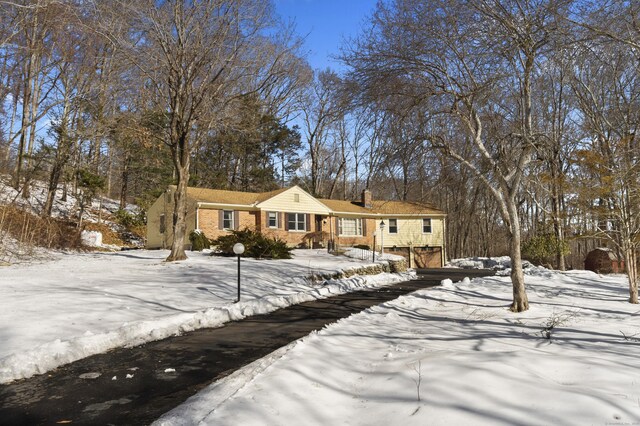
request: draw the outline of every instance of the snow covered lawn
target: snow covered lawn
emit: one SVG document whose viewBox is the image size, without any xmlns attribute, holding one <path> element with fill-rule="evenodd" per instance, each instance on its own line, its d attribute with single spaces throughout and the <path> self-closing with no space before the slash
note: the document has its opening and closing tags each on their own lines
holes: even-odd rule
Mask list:
<svg viewBox="0 0 640 426">
<path fill-rule="evenodd" d="M 141 250 L 112 253 L 59 254 L 51 261 L 32 264 L 0 267 L 0 384 L 42 373 L 63 364 L 117 347 L 136 345 L 198 328 L 219 326 L 225 322 L 257 313 L 266 313 L 285 306 L 363 287 L 379 286 L 411 278 L 408 274 L 386 274 L 320 281 L 308 280 L 311 275 L 328 274 L 364 266 L 371 262 L 330 255 L 322 250 L 296 250 L 294 259 L 273 261 L 242 259 L 242 301 L 235 305 L 237 290 L 237 264 L 235 258 L 213 257 L 203 253 L 189 252 L 190 258 L 184 262 L 164 263 L 169 251 L 151 251 Z"/>
<path fill-rule="evenodd" d="M 526 313 L 516 314 L 507 311 L 511 300 L 511 286 L 507 277 L 492 277 L 457 283 L 445 282 L 442 287 L 419 291 L 352 316 L 287 346 L 216 383 L 158 421 L 162 425 L 180 424 L 253 425 L 299 424 L 314 425 L 344 424 L 359 425 L 599 425 L 640 424 L 640 306 L 628 304 L 626 279 L 622 276 L 602 276 L 582 271 L 559 273 L 531 267 L 526 278 L 531 307 Z"/>
</svg>

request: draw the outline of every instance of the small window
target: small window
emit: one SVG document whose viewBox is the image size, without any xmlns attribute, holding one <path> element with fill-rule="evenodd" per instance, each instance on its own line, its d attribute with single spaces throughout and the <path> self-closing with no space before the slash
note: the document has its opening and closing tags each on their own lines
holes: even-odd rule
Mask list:
<svg viewBox="0 0 640 426">
<path fill-rule="evenodd" d="M 397 219 L 389 219 L 388 224 L 389 235 L 390 234 L 397 234 L 398 232 L 398 228 Z"/>
<path fill-rule="evenodd" d="M 165 214 L 161 214 L 159 219 L 160 219 L 159 227 L 159 231 L 162 235 L 163 234 L 166 232 L 166 218 Z"/>
<path fill-rule="evenodd" d="M 234 226 L 234 212 L 229 210 L 224 210 L 223 213 L 223 229 L 227 230 L 231 230 L 235 229 Z"/>
<path fill-rule="evenodd" d="M 306 231 L 306 214 L 302 213 L 287 213 L 288 230 L 293 231 Z"/>
<path fill-rule="evenodd" d="M 277 212 L 268 212 L 267 217 L 268 215 L 268 227 L 271 228 L 278 228 L 278 216 Z"/>
<path fill-rule="evenodd" d="M 423 233 L 427 234 L 428 233 L 432 233 L 431 219 L 429 218 L 423 218 L 423 226 L 422 224 L 423 229 Z"/>
<path fill-rule="evenodd" d="M 300 198 L 298 193 L 294 193 L 294 202 L 300 202 Z"/>
<path fill-rule="evenodd" d="M 346 236 L 363 236 L 362 227 L 362 219 L 358 218 L 339 218 L 339 235 Z"/>
</svg>

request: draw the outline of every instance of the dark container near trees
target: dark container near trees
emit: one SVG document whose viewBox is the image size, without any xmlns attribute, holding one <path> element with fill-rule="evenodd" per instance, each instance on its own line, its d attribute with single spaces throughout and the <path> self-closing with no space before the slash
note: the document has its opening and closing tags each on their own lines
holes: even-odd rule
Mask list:
<svg viewBox="0 0 640 426">
<path fill-rule="evenodd" d="M 614 251 L 608 248 L 600 247 L 602 248 L 597 248 L 589 252 L 585 260 L 585 269 L 599 273 L 621 273 L 625 271 L 624 261 L 618 258 L 618 257 Z"/>
</svg>

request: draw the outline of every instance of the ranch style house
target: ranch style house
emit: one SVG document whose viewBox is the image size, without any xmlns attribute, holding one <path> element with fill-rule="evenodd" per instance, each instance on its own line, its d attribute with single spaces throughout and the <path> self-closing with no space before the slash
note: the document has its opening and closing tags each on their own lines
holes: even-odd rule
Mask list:
<svg viewBox="0 0 640 426">
<path fill-rule="evenodd" d="M 361 200 L 352 201 L 317 199 L 298 186 L 262 193 L 242 192 L 189 187 L 187 191 L 187 236 L 196 228 L 212 240 L 233 230 L 248 228 L 257 230 L 269 236 L 280 238 L 292 246 L 334 249 L 359 245 L 375 248 L 378 252 L 384 245 L 384 252 L 402 255 L 406 257 L 411 267 L 442 267 L 446 258 L 445 242 L 446 216 L 444 212 L 428 204 L 409 202 L 374 200 L 371 191 L 363 190 Z M 156 200 L 147 212 L 147 248 L 168 248 L 172 243 L 172 217 L 175 186 L 171 186 Z M 185 242 L 188 249 L 190 245 L 188 238 Z"/>
</svg>

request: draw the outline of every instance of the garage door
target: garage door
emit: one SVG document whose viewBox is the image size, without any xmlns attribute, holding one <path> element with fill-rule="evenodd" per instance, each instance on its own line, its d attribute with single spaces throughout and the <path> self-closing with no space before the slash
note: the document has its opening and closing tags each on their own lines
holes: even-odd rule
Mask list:
<svg viewBox="0 0 640 426">
<path fill-rule="evenodd" d="M 414 248 L 414 257 L 417 268 L 442 268 L 442 249 L 439 247 L 430 247 L 428 248 Z"/>
</svg>

